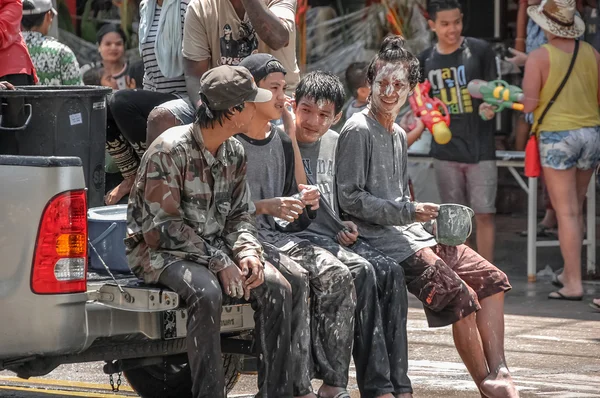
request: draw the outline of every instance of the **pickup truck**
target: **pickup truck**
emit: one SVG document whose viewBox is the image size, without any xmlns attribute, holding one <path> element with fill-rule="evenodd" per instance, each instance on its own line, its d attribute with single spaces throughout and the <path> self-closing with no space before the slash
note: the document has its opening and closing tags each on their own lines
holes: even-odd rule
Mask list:
<svg viewBox="0 0 600 398">
<path fill-rule="evenodd" d="M 132 275 L 108 276 L 88 272 L 88 228 L 86 190 L 81 160 L 76 157 L 40 157 L 0 155 L 0 287 L 0 316 L 2 320 L 0 346 L 0 370 L 10 370 L 22 378 L 46 375 L 61 364 L 105 361 L 104 372 L 110 375 L 123 373 L 134 390 L 144 398 L 191 398 L 191 376 L 186 353 L 186 311 L 178 295 L 163 286 L 144 284 Z M 221 326 L 223 358 L 228 391 L 233 388 L 240 372 L 253 369 L 255 362 L 252 332 L 254 327 L 253 312 L 249 305 L 238 302 L 224 302 Z"/>
</svg>

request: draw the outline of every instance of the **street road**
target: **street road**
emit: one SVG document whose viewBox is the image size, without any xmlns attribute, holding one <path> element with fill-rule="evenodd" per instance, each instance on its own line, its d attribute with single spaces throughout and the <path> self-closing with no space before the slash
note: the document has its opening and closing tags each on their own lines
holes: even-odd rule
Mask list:
<svg viewBox="0 0 600 398">
<path fill-rule="evenodd" d="M 573 398 L 600 397 L 600 313 L 594 313 L 586 302 L 567 302 L 546 300 L 546 296 L 552 288 L 546 283 L 529 284 L 513 280 L 513 291 L 507 296 L 506 311 L 506 356 L 521 393 L 521 397 L 556 397 Z M 408 333 L 410 354 L 409 372 L 415 391 L 415 397 L 479 397 L 475 387 L 454 348 L 450 328 L 428 329 L 419 301 L 411 297 L 410 301 Z M 16 398 L 87 397 L 115 397 L 108 384 L 108 376 L 102 374 L 102 363 L 62 366 L 47 376 L 26 381 L 15 378 L 10 372 L 0 372 L 0 396 Z M 230 397 L 252 397 L 256 383 L 254 375 L 243 375 Z M 349 389 L 353 398 L 359 397 L 352 367 Z M 600 296 L 600 285 L 586 284 L 587 294 Z M 136 396 L 125 382 L 116 396 Z"/>
</svg>

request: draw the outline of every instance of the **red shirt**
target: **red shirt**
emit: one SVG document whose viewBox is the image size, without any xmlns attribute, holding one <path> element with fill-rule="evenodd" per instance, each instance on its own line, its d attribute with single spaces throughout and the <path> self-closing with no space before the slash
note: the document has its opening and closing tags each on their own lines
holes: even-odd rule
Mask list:
<svg viewBox="0 0 600 398">
<path fill-rule="evenodd" d="M 0 0 L 0 77 L 12 74 L 24 74 L 33 75 L 35 83 L 38 79 L 25 42 L 20 31 L 20 24 L 22 16 L 22 0 Z"/>
</svg>

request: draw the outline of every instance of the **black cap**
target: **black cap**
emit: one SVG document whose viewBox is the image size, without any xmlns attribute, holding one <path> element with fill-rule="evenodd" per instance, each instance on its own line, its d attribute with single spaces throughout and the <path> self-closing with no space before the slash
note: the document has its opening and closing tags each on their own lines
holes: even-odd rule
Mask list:
<svg viewBox="0 0 600 398">
<path fill-rule="evenodd" d="M 248 69 L 256 81 L 258 82 L 263 79 L 271 73 L 280 72 L 285 75 L 287 72 L 279 60 L 270 54 L 264 53 L 256 53 L 258 54 L 253 54 L 243 59 L 239 65 Z"/>
<path fill-rule="evenodd" d="M 212 69 L 204 73 L 200 81 L 200 93 L 203 94 L 207 101 L 207 106 L 212 110 L 226 110 L 242 104 L 245 102 L 267 102 L 271 100 L 272 94 L 270 91 L 258 88 L 251 74 L 246 68 L 239 66 L 222 65 Z"/>
</svg>

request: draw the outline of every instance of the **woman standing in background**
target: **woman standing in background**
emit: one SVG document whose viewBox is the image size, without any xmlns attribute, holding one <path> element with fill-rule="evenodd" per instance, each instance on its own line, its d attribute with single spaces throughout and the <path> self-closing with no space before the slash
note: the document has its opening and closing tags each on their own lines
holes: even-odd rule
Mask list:
<svg viewBox="0 0 600 398">
<path fill-rule="evenodd" d="M 590 180 L 600 161 L 600 86 L 599 82 L 600 54 L 589 44 L 578 39 L 585 32 L 585 23 L 576 13 L 575 0 L 543 0 L 539 6 L 528 7 L 528 15 L 544 30 L 548 43 L 528 55 L 523 82 L 524 100 L 524 112 L 534 112 L 534 125 L 532 132 L 538 134 L 540 158 L 546 185 L 557 216 L 560 246 L 565 268 L 554 283 L 562 288 L 550 294 L 549 299 L 572 300 L 581 300 L 583 296 L 581 261 L 581 253 L 583 238 L 583 205 Z"/>
</svg>

